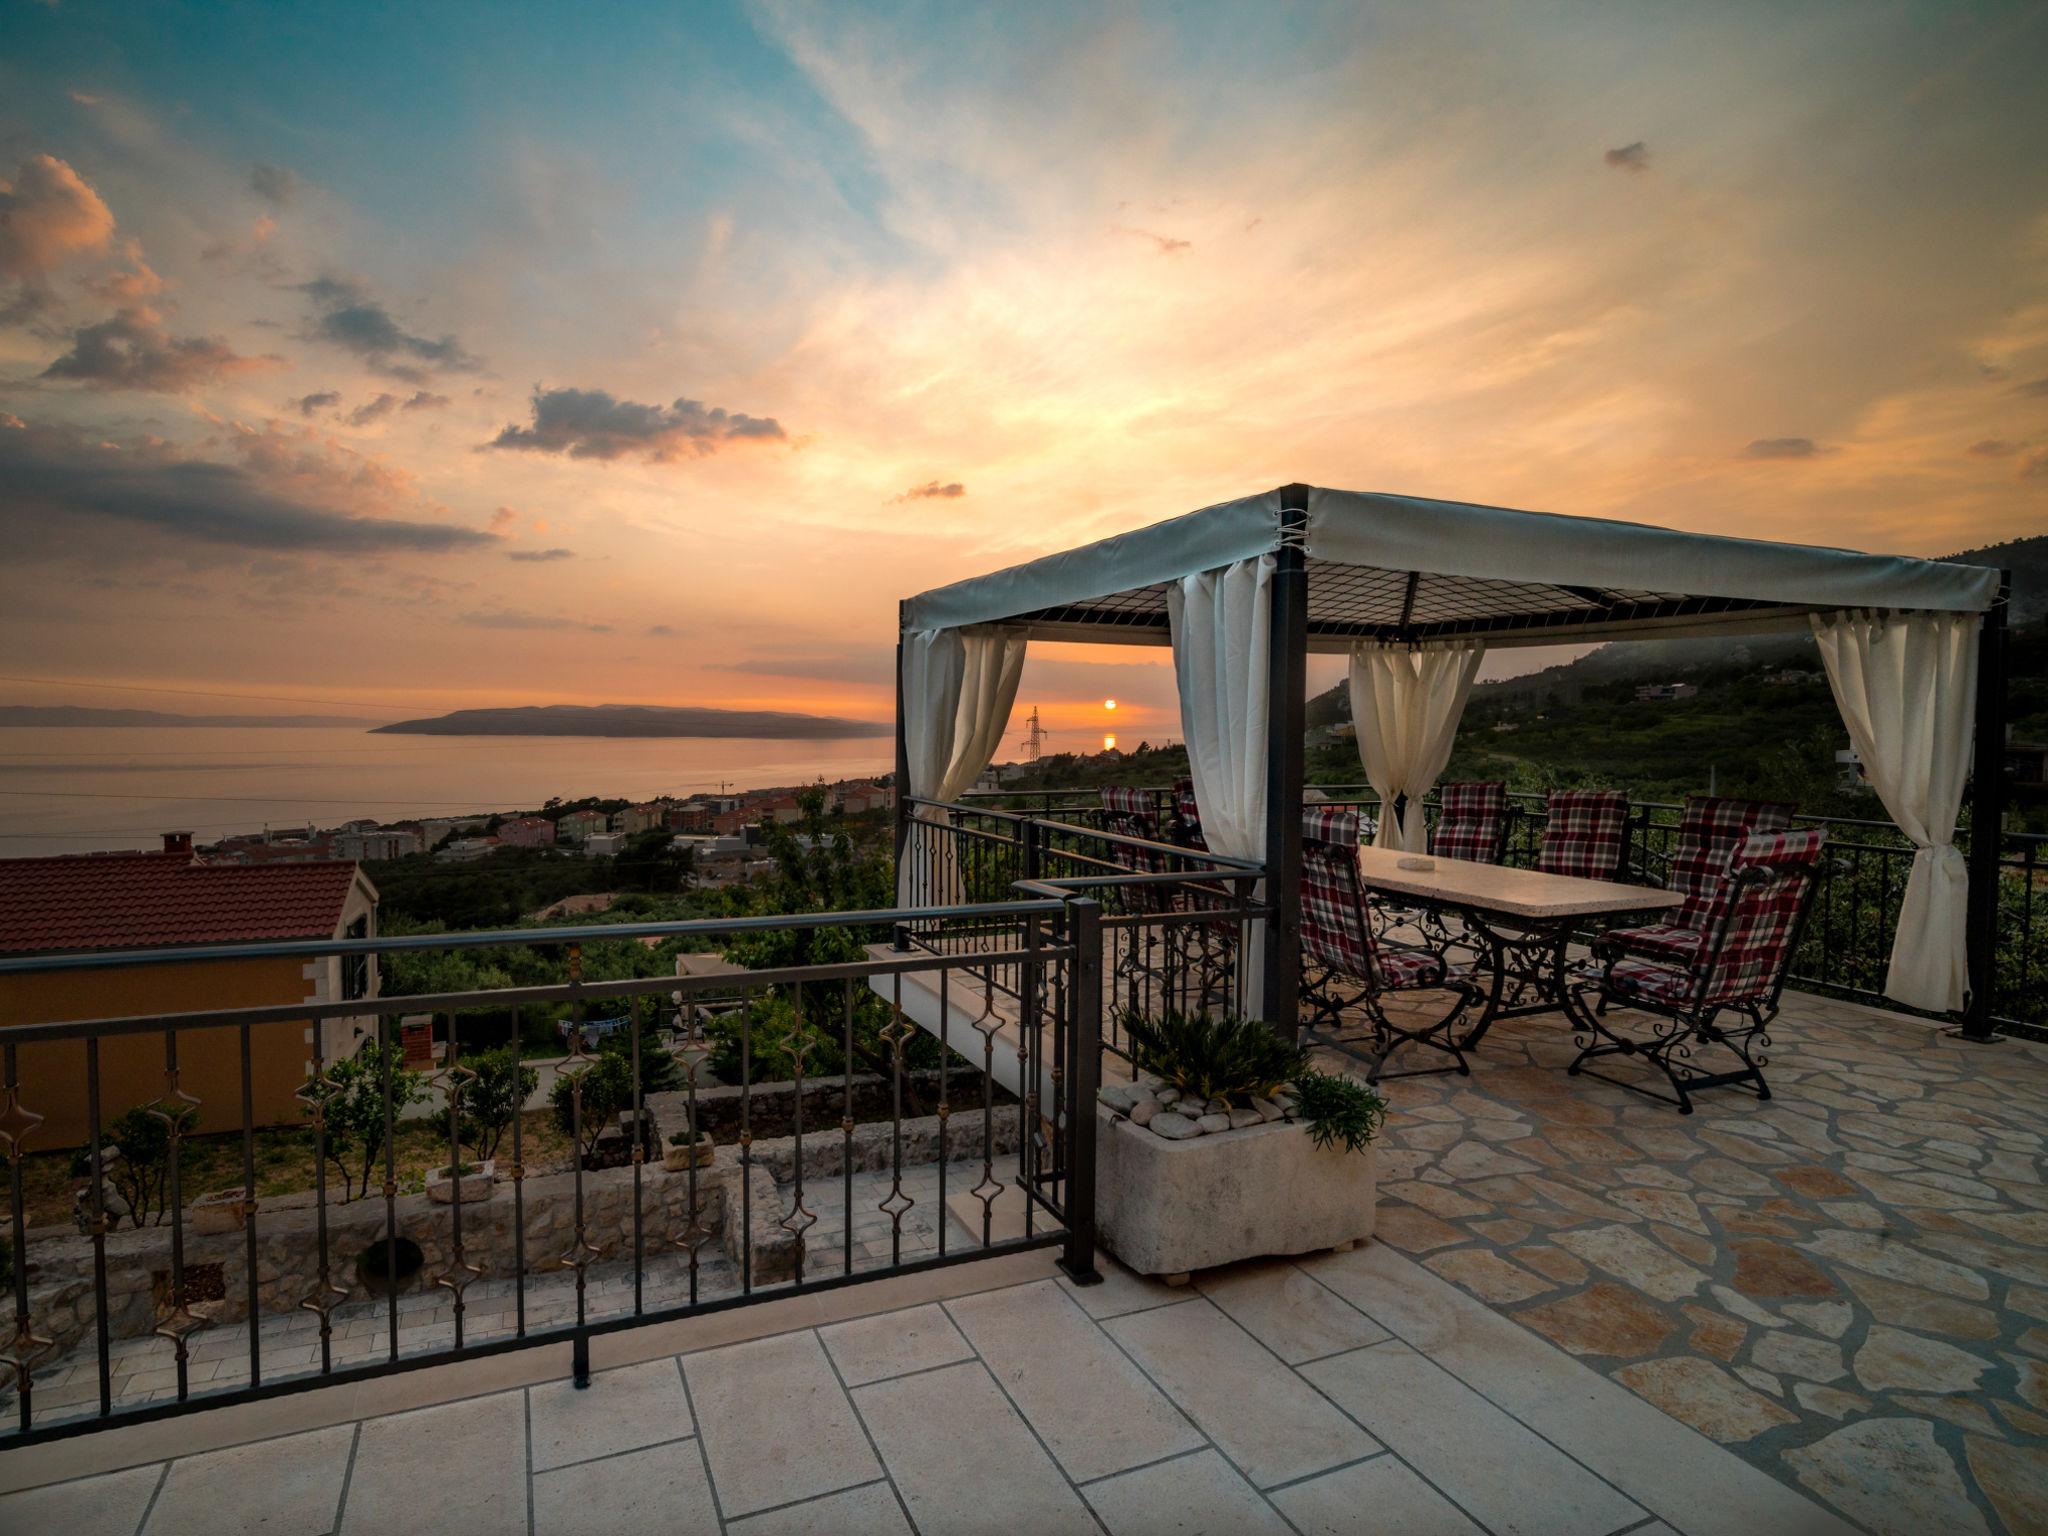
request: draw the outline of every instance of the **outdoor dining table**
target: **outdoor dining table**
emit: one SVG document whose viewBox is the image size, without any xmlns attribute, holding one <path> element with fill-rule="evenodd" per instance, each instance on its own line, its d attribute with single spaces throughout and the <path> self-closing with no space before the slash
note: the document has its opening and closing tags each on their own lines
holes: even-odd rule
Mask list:
<svg viewBox="0 0 2048 1536">
<path fill-rule="evenodd" d="M 1563 1010 L 1567 951 L 1572 933 L 1590 919 L 1648 913 L 1682 906 L 1684 895 L 1674 891 L 1451 858 L 1432 858 L 1428 869 L 1403 868 L 1401 863 L 1420 856 L 1368 845 L 1359 849 L 1360 879 L 1367 890 L 1459 915 L 1483 956 L 1482 966 L 1492 974 L 1488 997 L 1477 1023 L 1459 1044 L 1461 1051 L 1476 1047 L 1496 1019 Z M 1504 1001 L 1510 981 L 1515 987 L 1512 1001 Z"/>
</svg>

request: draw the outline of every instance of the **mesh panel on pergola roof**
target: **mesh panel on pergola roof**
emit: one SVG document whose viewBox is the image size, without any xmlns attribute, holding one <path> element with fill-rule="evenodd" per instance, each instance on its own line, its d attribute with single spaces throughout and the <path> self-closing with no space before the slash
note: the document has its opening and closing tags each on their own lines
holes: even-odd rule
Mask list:
<svg viewBox="0 0 2048 1536">
<path fill-rule="evenodd" d="M 1998 572 L 1942 562 L 1688 533 L 1636 524 L 1401 497 L 1307 488 L 1295 490 L 1289 517 L 1280 490 L 1218 506 L 925 594 L 904 604 L 905 629 L 985 623 L 1016 624 L 1045 639 L 1166 643 L 1166 591 L 1173 580 L 1301 541 L 1306 551 L 1308 640 L 1317 649 L 1339 649 L 1359 640 L 1416 641 L 1477 636 L 1494 645 L 1534 644 L 1635 631 L 1665 634 L 1799 626 L 1809 613 L 1864 607 L 1981 612 L 1997 600 Z"/>
</svg>

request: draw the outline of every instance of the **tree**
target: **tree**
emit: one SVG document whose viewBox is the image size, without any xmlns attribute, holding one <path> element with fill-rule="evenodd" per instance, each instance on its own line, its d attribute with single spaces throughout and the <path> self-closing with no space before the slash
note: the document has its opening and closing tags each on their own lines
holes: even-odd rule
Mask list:
<svg viewBox="0 0 2048 1536">
<path fill-rule="evenodd" d="M 149 1225 L 153 1211 L 160 1220 L 166 1200 L 171 1146 L 171 1125 L 163 1116 L 146 1105 L 129 1109 L 113 1122 L 102 1142 L 103 1151 L 119 1155 L 102 1159 L 104 1175 L 128 1206 L 133 1227 Z M 164 1112 L 177 1122 L 181 1135 L 197 1124 L 197 1107 L 183 1105 Z M 91 1177 L 90 1149 L 82 1149 L 73 1156 L 72 1177 Z"/>
<path fill-rule="evenodd" d="M 571 1074 L 558 1074 L 549 1094 L 558 1130 L 577 1140 L 579 1154 L 587 1160 L 607 1127 L 615 1123 L 620 1114 L 634 1107 L 634 1078 L 628 1037 L 616 1035 L 606 1038 L 590 1065 Z M 643 1036 L 640 1067 L 641 1096 L 671 1088 L 678 1074 L 675 1062 L 666 1050 Z M 580 1081 L 582 1093 L 581 1111 L 578 1117 L 574 1095 Z"/>
<path fill-rule="evenodd" d="M 323 1079 L 308 1079 L 307 1092 L 319 1095 L 325 1106 L 326 1154 L 342 1175 L 344 1200 L 366 1197 L 377 1155 L 384 1144 L 386 1120 L 384 1077 L 388 1065 L 390 1077 L 390 1115 L 394 1123 L 406 1107 L 426 1100 L 425 1073 L 403 1065 L 402 1047 L 371 1040 L 354 1055 L 330 1064 Z"/>
<path fill-rule="evenodd" d="M 492 1158 L 506 1130 L 539 1083 L 538 1069 L 522 1066 L 515 1049 L 502 1048 L 482 1053 L 467 1063 L 476 1076 L 462 1092 L 458 1121 L 459 1136 L 479 1163 Z"/>
</svg>

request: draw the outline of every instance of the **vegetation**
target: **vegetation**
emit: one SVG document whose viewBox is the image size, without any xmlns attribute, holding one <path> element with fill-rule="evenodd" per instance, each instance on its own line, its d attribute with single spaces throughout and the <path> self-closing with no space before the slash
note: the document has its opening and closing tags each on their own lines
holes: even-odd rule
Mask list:
<svg viewBox="0 0 2048 1536">
<path fill-rule="evenodd" d="M 629 1039 L 616 1035 L 606 1037 L 591 1064 L 575 1073 L 558 1075 L 549 1093 L 555 1125 L 563 1136 L 575 1138 L 580 1154 L 587 1159 L 595 1150 L 599 1137 L 634 1105 L 634 1078 Z M 640 1094 L 664 1091 L 673 1085 L 678 1074 L 675 1059 L 664 1050 L 644 1040 L 640 1061 Z M 576 1100 L 579 1083 L 581 1090 L 580 1116 Z"/>
<path fill-rule="evenodd" d="M 371 1040 L 354 1055 L 329 1064 L 323 1079 L 309 1079 L 305 1092 L 319 1096 L 325 1111 L 326 1154 L 341 1176 L 344 1200 L 366 1196 L 378 1156 L 384 1150 L 387 1124 L 385 1077 L 389 1073 L 389 1122 L 394 1128 L 404 1109 L 427 1098 L 424 1072 L 404 1066 L 401 1046 Z M 304 1113 L 313 1114 L 310 1104 Z"/>
<path fill-rule="evenodd" d="M 161 1214 L 167 1199 L 172 1141 L 172 1121 L 176 1121 L 181 1135 L 197 1123 L 197 1108 L 189 1105 L 159 1113 L 146 1105 L 125 1110 L 112 1124 L 102 1143 L 103 1152 L 119 1155 L 102 1158 L 103 1174 L 128 1206 L 132 1224 L 138 1228 L 149 1224 L 154 1214 Z M 91 1156 L 88 1147 L 74 1153 L 70 1168 L 72 1178 L 91 1179 Z"/>
<path fill-rule="evenodd" d="M 501 1140 L 528 1096 L 538 1087 L 538 1069 L 523 1066 L 513 1049 L 503 1048 L 473 1058 L 467 1063 L 476 1076 L 463 1092 L 458 1119 L 458 1133 L 463 1144 L 469 1147 L 480 1162 L 492 1159 Z"/>
<path fill-rule="evenodd" d="M 1169 1009 L 1153 1018 L 1126 1007 L 1118 1011 L 1116 1023 L 1130 1041 L 1133 1064 L 1158 1077 L 1185 1095 L 1246 1105 L 1253 1096 L 1269 1098 L 1307 1070 L 1307 1055 L 1264 1023 L 1233 1016 L 1214 1016 Z"/>
<path fill-rule="evenodd" d="M 1316 1147 L 1327 1148 L 1340 1143 L 1347 1152 L 1362 1152 L 1378 1133 L 1385 1116 L 1387 1104 L 1374 1089 L 1351 1078 L 1310 1068 L 1296 1075 L 1294 1082 L 1298 1111 Z"/>
</svg>

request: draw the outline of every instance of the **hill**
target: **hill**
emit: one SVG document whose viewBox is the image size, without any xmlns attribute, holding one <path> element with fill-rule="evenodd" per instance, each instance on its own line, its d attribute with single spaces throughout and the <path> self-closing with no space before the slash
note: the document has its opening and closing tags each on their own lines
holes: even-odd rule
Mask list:
<svg viewBox="0 0 2048 1536">
<path fill-rule="evenodd" d="M 677 737 L 826 740 L 892 735 L 891 724 L 773 711 L 740 711 L 701 707 L 634 706 L 606 704 L 594 706 L 565 705 L 459 710 L 443 716 L 398 722 L 376 728 L 376 733 L 477 736 Z"/>
</svg>

